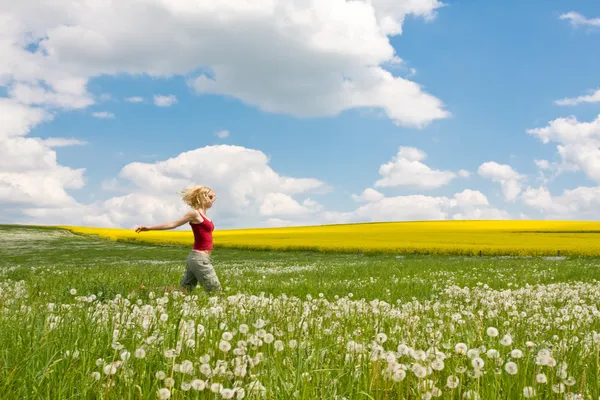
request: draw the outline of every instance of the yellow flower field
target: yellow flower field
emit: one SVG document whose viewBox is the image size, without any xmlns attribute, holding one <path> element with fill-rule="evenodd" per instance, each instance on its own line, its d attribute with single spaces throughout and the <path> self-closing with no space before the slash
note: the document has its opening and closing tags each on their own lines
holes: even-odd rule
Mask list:
<svg viewBox="0 0 600 400">
<path fill-rule="evenodd" d="M 397 253 L 459 255 L 552 255 L 600 256 L 600 222 L 560 221 L 520 221 L 442 221 L 369 223 L 277 228 L 225 230 L 214 230 L 214 248 L 225 248 L 291 250 L 313 250 L 327 252 Z M 133 230 L 60 226 L 75 233 L 96 235 L 118 241 L 133 241 L 192 246 L 193 236 L 189 230 L 143 232 L 138 234 Z"/>
</svg>

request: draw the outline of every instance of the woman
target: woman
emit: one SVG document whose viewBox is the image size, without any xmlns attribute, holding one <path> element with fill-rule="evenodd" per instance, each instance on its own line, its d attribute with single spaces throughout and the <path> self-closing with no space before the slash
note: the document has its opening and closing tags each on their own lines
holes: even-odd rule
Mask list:
<svg viewBox="0 0 600 400">
<path fill-rule="evenodd" d="M 214 225 L 212 221 L 206 217 L 206 210 L 211 207 L 216 199 L 216 195 L 210 188 L 203 186 L 194 186 L 184 190 L 182 198 L 192 209 L 188 212 L 179 220 L 152 226 L 140 226 L 135 229 L 137 233 L 144 231 L 173 229 L 189 222 L 194 235 L 194 245 L 187 258 L 187 265 L 185 273 L 181 282 L 181 286 L 188 291 L 192 291 L 196 286 L 199 281 L 208 293 L 221 291 L 221 286 L 211 261 L 211 253 L 213 246 L 212 233 L 214 229 Z"/>
</svg>

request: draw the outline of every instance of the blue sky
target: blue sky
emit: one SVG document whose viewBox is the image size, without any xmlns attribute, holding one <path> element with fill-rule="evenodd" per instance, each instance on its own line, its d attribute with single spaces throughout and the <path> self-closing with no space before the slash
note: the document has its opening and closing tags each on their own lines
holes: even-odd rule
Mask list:
<svg viewBox="0 0 600 400">
<path fill-rule="evenodd" d="M 144 12 L 131 14 L 130 32 L 120 32 L 114 16 L 123 14 L 117 3 L 102 11 L 81 8 L 81 15 L 72 16 L 59 4 L 47 18 L 30 18 L 36 3 L 25 1 L 19 10 L 0 11 L 19 23 L 0 31 L 0 40 L 14 43 L 0 48 L 0 95 L 5 126 L 27 126 L 23 129 L 0 128 L 8 159 L 34 160 L 22 166 L 0 162 L 0 222 L 34 222 L 126 227 L 177 218 L 186 209 L 175 194 L 180 185 L 198 183 L 215 187 L 220 200 L 211 211 L 224 227 L 271 226 L 389 220 L 488 218 L 596 219 L 600 202 L 600 119 L 600 54 L 600 3 L 590 0 L 565 2 L 544 0 L 491 2 L 466 0 L 448 1 L 423 0 L 411 9 L 402 5 L 387 7 L 376 0 L 357 11 L 342 2 L 329 6 L 309 1 L 295 1 L 296 8 L 283 16 L 268 8 L 250 11 L 234 0 L 230 9 L 179 9 L 167 0 L 160 5 L 173 14 L 172 20 Z M 398 161 L 388 177 L 389 185 L 377 185 L 382 164 Z M 232 23 L 196 28 L 216 15 L 231 17 Z M 172 96 L 176 101 L 166 107 L 155 104 L 153 96 Z M 208 66 L 216 71 L 208 84 L 197 79 Z M 309 22 L 285 24 L 304 13 L 314 16 Z M 77 141 L 56 146 L 43 139 L 65 138 Z M 548 160 L 543 182 L 535 160 Z M 349 92 L 338 82 L 344 75 L 353 86 Z M 551 124 L 559 118 L 577 118 L 570 124 Z M 175 18 L 183 18 L 177 29 L 168 29 Z M 549 128 L 545 133 L 526 133 L 535 128 Z M 391 54 L 404 61 L 391 63 Z M 282 183 L 287 178 L 307 181 Z M 393 75 L 381 79 L 383 70 Z M 556 103 L 567 98 L 570 105 Z M 216 135 L 227 130 L 227 138 Z"/>
</svg>

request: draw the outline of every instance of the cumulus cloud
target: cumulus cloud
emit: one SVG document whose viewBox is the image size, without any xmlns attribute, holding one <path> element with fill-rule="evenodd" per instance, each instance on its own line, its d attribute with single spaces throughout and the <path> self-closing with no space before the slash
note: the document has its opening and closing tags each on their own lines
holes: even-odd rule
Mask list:
<svg viewBox="0 0 600 400">
<path fill-rule="evenodd" d="M 418 83 L 392 74 L 382 66 L 402 62 L 390 43 L 390 36 L 402 34 L 405 17 L 419 17 L 430 22 L 443 4 L 437 0 L 414 0 L 407 2 L 391 2 L 383 0 L 361 1 L 276 0 L 268 2 L 143 0 L 132 3 L 116 1 L 79 3 L 76 8 L 69 0 L 46 2 L 22 0 L 0 6 L 0 60 L 0 86 L 11 85 L 16 96 L 32 104 L 58 104 L 62 107 L 84 107 L 95 101 L 86 89 L 89 79 L 99 76 L 147 74 L 154 77 L 184 76 L 190 86 L 198 93 L 213 93 L 235 98 L 265 111 L 302 116 L 331 116 L 346 110 L 358 108 L 379 108 L 398 125 L 421 127 L 450 115 L 440 100 L 424 91 Z M 161 105 L 172 105 L 175 98 L 167 96 L 158 100 Z"/>
<path fill-rule="evenodd" d="M 375 187 L 413 187 L 423 189 L 434 189 L 446 185 L 453 179 L 458 176 L 468 176 L 468 171 L 462 170 L 458 173 L 447 171 L 436 170 L 431 168 L 422 162 L 427 157 L 425 153 L 419 149 L 412 147 L 400 147 L 396 156 L 388 163 L 381 165 L 378 173 L 383 177 L 375 182 Z"/>
<path fill-rule="evenodd" d="M 218 195 L 218 200 L 211 212 L 221 229 L 227 227 L 262 226 L 269 220 L 280 220 L 303 221 L 322 210 L 322 205 L 306 195 L 310 193 L 319 194 L 331 190 L 324 182 L 313 178 L 297 178 L 280 175 L 269 166 L 269 159 L 263 152 L 238 146 L 220 145 L 200 148 L 185 152 L 171 158 L 153 163 L 134 162 L 124 166 L 116 177 L 107 181 L 104 187 L 126 194 L 90 204 L 76 204 L 69 207 L 48 208 L 38 207 L 26 209 L 26 215 L 58 223 L 64 220 L 79 220 L 86 224 L 94 224 L 98 226 L 131 227 L 137 224 L 152 224 L 180 218 L 189 208 L 180 199 L 180 191 L 188 185 L 199 184 L 211 187 Z"/>
<path fill-rule="evenodd" d="M 440 196 L 411 195 L 390 197 L 375 195 L 372 190 L 366 191 L 360 196 L 355 196 L 355 198 L 367 203 L 350 212 L 324 212 L 323 217 L 327 222 L 335 223 L 419 220 L 475 219 L 510 219 L 510 214 L 505 211 L 492 207 L 485 195 L 478 191 L 468 189 L 456 194 L 452 197 Z"/>
<path fill-rule="evenodd" d="M 584 186 L 573 189 L 565 189 L 561 195 L 556 196 L 551 194 L 547 187 L 543 187 L 536 188 L 527 188 L 522 195 L 524 204 L 544 214 L 547 218 L 556 219 L 596 219 L 600 218 L 600 187 L 596 187 Z"/>
<path fill-rule="evenodd" d="M 600 89 L 596 89 L 595 91 L 590 91 L 590 94 L 580 96 L 572 98 L 565 98 L 555 101 L 556 105 L 575 106 L 584 103 L 596 103 L 600 102 Z"/>
<path fill-rule="evenodd" d="M 84 186 L 84 169 L 74 169 L 60 165 L 57 161 L 56 153 L 52 148 L 69 143 L 70 139 L 56 138 L 42 140 L 38 138 L 27 137 L 30 130 L 35 126 L 51 119 L 52 115 L 41 109 L 21 104 L 12 99 L 0 98 L 0 203 L 3 207 L 19 205 L 50 206 L 75 205 L 75 200 L 67 193 L 67 189 L 78 189 Z"/>
<path fill-rule="evenodd" d="M 557 144 L 556 148 L 561 161 L 556 168 L 558 172 L 582 170 L 591 180 L 600 183 L 600 114 L 598 117 L 590 122 L 580 122 L 574 116 L 552 120 L 546 127 L 527 130 L 527 133 L 538 138 L 541 142 L 545 144 L 553 142 Z"/>
<path fill-rule="evenodd" d="M 522 182 L 526 177 L 514 170 L 511 166 L 491 161 L 481 164 L 478 170 L 478 174 L 483 177 L 491 180 L 500 184 L 504 196 L 507 201 L 515 201 L 517 197 L 521 192 L 522 188 Z"/>
</svg>

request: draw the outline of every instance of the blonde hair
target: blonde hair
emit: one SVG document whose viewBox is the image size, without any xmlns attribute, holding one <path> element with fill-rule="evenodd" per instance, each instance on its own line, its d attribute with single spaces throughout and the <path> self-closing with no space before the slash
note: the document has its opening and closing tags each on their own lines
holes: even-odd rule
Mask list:
<svg viewBox="0 0 600 400">
<path fill-rule="evenodd" d="M 212 191 L 209 187 L 203 186 L 198 185 L 185 188 L 182 192 L 182 200 L 186 203 L 191 207 L 195 209 L 204 208 L 205 204 L 209 201 L 208 197 L 208 193 Z"/>
</svg>

